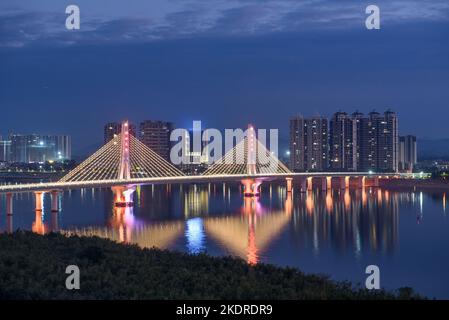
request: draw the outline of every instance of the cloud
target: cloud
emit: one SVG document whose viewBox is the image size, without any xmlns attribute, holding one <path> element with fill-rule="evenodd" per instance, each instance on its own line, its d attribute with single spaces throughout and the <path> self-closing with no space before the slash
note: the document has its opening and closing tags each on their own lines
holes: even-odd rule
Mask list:
<svg viewBox="0 0 449 320">
<path fill-rule="evenodd" d="M 161 14 L 157 7 L 148 7 L 150 2 L 145 2 L 145 9 L 141 12 L 125 15 L 118 9 L 101 13 L 101 7 L 92 14 L 82 9 L 81 30 L 69 31 L 65 29 L 65 12 L 50 11 L 46 6 L 46 12 L 35 8 L 12 6 L 9 0 L 5 0 L 0 7 L 0 47 L 21 47 L 29 45 L 67 45 L 92 43 L 141 42 L 165 39 L 205 36 L 243 36 L 281 32 L 303 32 L 313 29 L 344 29 L 362 27 L 366 16 L 364 8 L 372 2 L 341 0 L 306 0 L 302 1 L 292 0 L 228 0 L 191 0 L 187 1 L 171 0 Z M 389 1 L 379 0 L 375 2 L 381 9 L 382 27 L 413 22 L 447 22 L 449 18 L 449 3 L 445 0 L 426 1 L 408 0 Z M 111 5 L 119 8 L 117 0 L 110 0 Z"/>
</svg>

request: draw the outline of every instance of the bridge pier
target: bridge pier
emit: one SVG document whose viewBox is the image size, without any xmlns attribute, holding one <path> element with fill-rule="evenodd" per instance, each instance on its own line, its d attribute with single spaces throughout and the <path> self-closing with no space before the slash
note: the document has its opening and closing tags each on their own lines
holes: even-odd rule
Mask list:
<svg viewBox="0 0 449 320">
<path fill-rule="evenodd" d="M 292 182 L 293 178 L 289 177 L 286 178 L 286 183 L 287 193 L 291 193 L 293 188 L 293 184 Z"/>
<path fill-rule="evenodd" d="M 13 194 L 11 193 L 7 193 L 6 196 L 6 212 L 7 216 L 12 216 L 13 212 Z"/>
<path fill-rule="evenodd" d="M 34 191 L 35 197 L 35 211 L 38 212 L 42 212 L 43 210 L 43 200 L 44 192 L 40 191 L 36 191 L 35 193 Z"/>
<path fill-rule="evenodd" d="M 245 179 L 240 182 L 243 184 L 244 188 L 244 196 L 247 197 L 251 197 L 258 196 L 260 195 L 259 186 L 260 186 L 262 182 L 260 180 L 254 179 Z"/>
<path fill-rule="evenodd" d="M 136 190 L 135 186 L 115 186 L 110 189 L 112 190 L 114 194 L 114 198 L 115 206 L 118 207 L 129 207 L 133 206 L 133 194 Z"/>
<path fill-rule="evenodd" d="M 327 190 L 331 190 L 332 188 L 332 178 L 333 177 L 329 176 L 327 177 L 326 178 Z"/>
</svg>

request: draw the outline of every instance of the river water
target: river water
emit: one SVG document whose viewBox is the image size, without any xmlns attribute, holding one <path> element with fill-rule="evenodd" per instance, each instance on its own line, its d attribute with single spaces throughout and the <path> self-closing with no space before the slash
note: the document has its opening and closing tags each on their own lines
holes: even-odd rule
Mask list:
<svg viewBox="0 0 449 320">
<path fill-rule="evenodd" d="M 5 216 L 5 195 L 0 195 L 0 231 L 27 229 L 39 233 L 45 233 L 53 230 L 89 236 L 95 235 L 121 242 L 135 243 L 143 247 L 156 247 L 192 253 L 206 252 L 212 255 L 230 255 L 239 257 L 251 263 L 269 263 L 281 266 L 295 266 L 305 272 L 327 274 L 333 279 L 364 284 L 366 278 L 365 269 L 368 265 L 377 265 L 380 269 L 380 283 L 383 288 L 390 289 L 406 286 L 412 287 L 418 292 L 432 297 L 449 299 L 449 221 L 446 194 L 442 192 L 391 191 L 380 189 L 318 191 L 288 194 L 284 186 L 263 184 L 260 198 L 244 198 L 238 185 L 226 184 L 141 186 L 136 189 L 133 208 L 114 208 L 112 192 L 108 189 L 86 189 L 62 193 L 59 197 L 61 211 L 52 214 L 50 194 L 43 194 L 43 212 L 36 212 L 34 194 L 17 194 L 14 199 L 14 213 L 12 217 Z"/>
</svg>

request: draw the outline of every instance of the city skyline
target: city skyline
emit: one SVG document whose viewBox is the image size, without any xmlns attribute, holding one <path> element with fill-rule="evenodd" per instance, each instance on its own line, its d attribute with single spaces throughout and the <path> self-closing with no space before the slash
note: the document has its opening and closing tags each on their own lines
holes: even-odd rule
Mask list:
<svg viewBox="0 0 449 320">
<path fill-rule="evenodd" d="M 286 153 L 276 147 L 277 156 L 284 160 L 293 172 L 324 171 L 411 172 L 417 163 L 417 144 L 416 137 L 412 135 L 399 135 L 398 125 L 399 120 L 396 114 L 389 109 L 382 114 L 373 111 L 366 115 L 357 111 L 350 115 L 340 110 L 334 113 L 331 118 L 319 117 L 306 118 L 299 116 L 290 118 L 290 133 L 289 146 Z M 2 140 L 0 135 L 0 161 L 12 163 L 31 163 L 64 160 L 71 160 L 71 136 L 52 136 L 24 135 L 10 134 L 7 140 Z M 124 122 L 130 135 L 132 135 L 165 160 L 173 162 L 171 158 L 171 152 L 177 141 L 174 123 L 154 120 L 142 120 L 137 130 L 137 125 L 128 121 Z M 199 151 L 192 152 L 193 145 L 194 131 L 184 129 L 186 133 L 185 140 L 187 151 L 191 156 L 195 153 L 202 160 L 190 167 L 183 163 L 180 168 L 196 171 L 206 169 L 208 164 L 206 160 L 209 156 L 207 146 L 217 138 L 203 140 Z M 124 123 L 116 122 L 109 122 L 104 125 L 104 146 L 121 135 Z M 219 151 L 226 153 L 230 151 L 226 147 Z M 67 140 L 64 146 L 59 140 L 63 141 Z M 205 134 L 202 129 L 201 135 Z M 278 140 L 275 144 L 280 145 Z"/>
<path fill-rule="evenodd" d="M 108 141 L 119 131 L 118 127 L 123 120 L 128 120 L 132 126 L 131 129 L 132 134 L 139 138 L 141 129 L 138 127 L 147 122 L 152 122 L 165 124 L 169 124 L 171 128 L 183 128 L 189 131 L 193 130 L 191 124 L 184 127 L 179 126 L 174 121 L 157 119 L 133 120 L 128 118 L 105 122 L 96 126 L 95 131 L 96 138 L 83 143 L 74 139 L 71 143 L 73 150 L 72 154 L 77 157 L 83 157 L 93 149 Z M 301 113 L 294 115 L 290 115 L 286 120 L 282 128 L 263 128 L 266 129 L 279 129 L 279 145 L 283 148 L 278 152 L 285 151 L 289 151 L 289 139 L 290 133 L 289 122 L 293 118 L 297 117 L 304 118 L 319 118 L 326 119 L 329 126 L 333 116 L 338 113 L 346 113 L 340 109 L 333 111 L 330 116 L 325 116 L 318 114 L 314 116 L 305 116 Z M 9 130 L 7 134 L 0 133 L 0 141 L 7 141 L 13 135 L 29 135 L 44 136 L 61 135 L 73 137 L 78 135 L 66 134 L 67 131 L 59 132 L 51 130 L 40 132 L 36 130 L 30 130 L 25 132 L 21 132 L 16 130 Z M 419 137 L 413 132 L 404 132 L 399 128 L 399 136 L 407 136 L 409 135 L 416 136 L 418 140 L 423 139 L 429 139 L 426 137 Z M 245 130 L 248 124 L 244 124 L 240 127 L 229 128 L 225 126 L 217 128 L 218 130 L 231 129 L 241 129 Z M 349 114 L 354 113 L 365 114 L 356 108 L 353 112 L 348 112 Z M 114 128 L 110 128 L 111 132 L 108 134 L 106 129 L 113 124 Z M 375 109 L 371 109 L 367 114 L 378 111 Z M 202 121 L 198 119 L 194 119 L 191 123 L 194 121 Z M 259 128 L 256 123 L 255 128 Z"/>
</svg>

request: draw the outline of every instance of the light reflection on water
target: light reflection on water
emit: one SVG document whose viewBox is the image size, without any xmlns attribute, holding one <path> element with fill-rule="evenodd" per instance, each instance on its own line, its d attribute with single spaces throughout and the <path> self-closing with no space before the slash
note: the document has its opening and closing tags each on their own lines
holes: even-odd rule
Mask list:
<svg viewBox="0 0 449 320">
<path fill-rule="evenodd" d="M 446 218 L 446 193 L 400 192 L 379 189 L 318 191 L 288 194 L 283 186 L 264 184 L 260 199 L 242 197 L 238 185 L 220 184 L 195 185 L 149 186 L 138 187 L 134 195 L 135 206 L 131 208 L 115 208 L 111 191 L 106 189 L 86 189 L 64 193 L 59 199 L 62 209 L 59 213 L 50 212 L 50 195 L 42 195 L 43 211 L 34 211 L 35 201 L 33 194 L 20 194 L 15 197 L 13 217 L 5 217 L 4 212 L 5 198 L 0 195 L 1 230 L 28 229 L 40 234 L 60 230 L 64 233 L 88 236 L 94 235 L 125 243 L 135 243 L 142 247 L 154 247 L 173 249 L 192 253 L 207 252 L 213 255 L 230 255 L 237 256 L 252 264 L 263 262 L 300 267 L 304 271 L 330 274 L 333 278 L 363 283 L 365 278 L 364 269 L 369 264 L 380 265 L 383 286 L 393 288 L 408 285 L 427 295 L 449 298 L 449 238 L 449 224 Z"/>
</svg>

